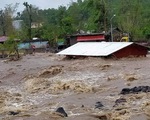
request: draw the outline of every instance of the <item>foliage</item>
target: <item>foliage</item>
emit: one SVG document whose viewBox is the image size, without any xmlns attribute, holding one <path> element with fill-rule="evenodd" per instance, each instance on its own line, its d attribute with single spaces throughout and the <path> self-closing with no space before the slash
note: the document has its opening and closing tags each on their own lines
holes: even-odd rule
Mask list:
<svg viewBox="0 0 150 120">
<path fill-rule="evenodd" d="M 8 55 L 13 54 L 14 54 L 17 59 L 20 58 L 19 52 L 18 49 L 18 45 L 20 42 L 14 39 L 16 38 L 13 36 L 12 36 L 7 39 L 9 40 L 7 40 L 2 44 L 0 44 L 0 51 L 3 51 L 1 52 L 6 51 L 8 52 Z"/>
<path fill-rule="evenodd" d="M 14 13 L 15 13 L 18 6 L 17 2 L 15 5 L 11 4 L 7 5 L 6 6 L 3 11 L 2 9 L 1 11 L 1 15 L 0 20 L 1 24 L 1 28 L 4 28 L 2 29 L 3 35 L 7 35 L 8 36 L 14 34 L 15 31 L 12 24 L 13 18 Z"/>
<path fill-rule="evenodd" d="M 147 38 L 145 39 L 150 39 L 150 25 L 145 27 L 144 27 L 143 31 L 143 35 Z"/>
<path fill-rule="evenodd" d="M 18 5 L 18 3 L 14 4 L 16 5 L 10 4 L 5 6 L 7 7 L 3 8 L 5 9 L 1 11 L 1 20 L 0 18 L 1 22 L 0 20 L 1 24 L 2 22 L 1 27 L 3 27 L 2 32 L 6 34 L 2 34 L 8 36 L 8 40 L 5 41 L 3 45 L 2 43 L 0 46 L 0 48 L 3 52 L 3 50 L 8 52 L 9 54 L 14 53 L 17 58 L 19 58 L 20 57 L 18 49 L 18 44 L 20 43 L 15 40 L 17 38 L 21 38 L 22 35 L 19 33 L 22 31 L 18 31 L 14 28 L 12 22 L 13 24 L 13 19 L 15 11 L 16 12 Z"/>
<path fill-rule="evenodd" d="M 124 32 L 130 33 L 132 37 L 134 40 L 149 39 L 150 33 L 150 15 L 150 10 L 149 8 L 150 4 L 150 0 L 121 0 L 123 1 L 117 0 L 77 0 L 77 2 L 71 2 L 69 6 L 68 7 L 62 6 L 61 6 L 57 9 L 51 8 L 43 10 L 42 10 L 37 7 L 33 5 L 32 5 L 30 13 L 32 19 L 32 23 L 41 23 L 43 27 L 39 27 L 35 29 L 32 29 L 32 37 L 38 37 L 42 38 L 47 39 L 52 43 L 56 43 L 57 39 L 63 38 L 63 37 L 67 35 L 79 33 L 80 31 L 91 32 L 96 32 L 109 31 L 110 27 L 110 20 L 113 15 L 116 14 L 116 17 L 113 19 L 112 24 L 113 22 L 113 27 L 118 27 Z M 28 38 L 29 20 L 29 16 L 26 9 L 24 11 L 19 14 L 18 15 L 15 19 L 19 19 L 24 21 L 24 25 L 23 30 L 18 33 L 17 34 L 23 38 L 21 39 L 26 39 Z M 10 25 L 9 30 L 6 30 L 8 34 L 11 27 Z M 10 22 L 12 20 L 12 16 L 11 18 Z M 10 20 L 7 17 L 8 21 Z"/>
</svg>

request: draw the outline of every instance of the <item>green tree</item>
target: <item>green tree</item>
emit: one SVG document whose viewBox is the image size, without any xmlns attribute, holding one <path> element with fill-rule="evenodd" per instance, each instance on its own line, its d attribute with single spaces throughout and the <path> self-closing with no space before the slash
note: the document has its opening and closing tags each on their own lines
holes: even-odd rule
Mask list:
<svg viewBox="0 0 150 120">
<path fill-rule="evenodd" d="M 4 19 L 4 13 L 2 9 L 0 12 L 0 20 L 1 24 L 0 22 L 1 27 L 0 28 L 2 29 L 0 29 L 2 33 L 3 36 L 6 36 L 5 24 Z"/>
<path fill-rule="evenodd" d="M 9 54 L 14 53 L 17 58 L 20 58 L 18 47 L 19 42 L 15 40 L 15 38 L 16 37 L 12 36 L 8 38 L 9 39 L 4 42 L 4 46 L 7 51 L 9 51 Z"/>
<path fill-rule="evenodd" d="M 85 0 L 84 3 L 85 5 L 85 9 L 87 9 L 88 14 L 87 29 L 90 30 L 94 30 L 96 32 L 107 31 L 107 23 L 108 13 L 107 0 Z"/>
<path fill-rule="evenodd" d="M 150 7 L 150 1 L 148 0 L 121 0 L 123 1 L 117 0 L 77 0 L 77 2 L 71 2 L 69 6 L 67 7 L 61 6 L 57 9 L 51 8 L 53 9 L 38 10 L 40 9 L 34 9 L 33 4 L 31 12 L 32 16 L 32 22 L 36 22 L 38 21 L 42 23 L 43 27 L 32 31 L 32 36 L 47 36 L 47 38 L 54 38 L 53 36 L 57 37 L 58 38 L 62 37 L 68 34 L 73 34 L 80 30 L 96 32 L 108 31 L 110 27 L 110 19 L 114 13 L 115 14 L 117 15 L 113 21 L 113 26 L 117 26 L 125 32 L 130 33 L 134 39 L 148 38 L 149 34 L 150 12 L 149 5 Z M 26 24 L 26 28 L 29 21 L 28 20 L 29 17 L 26 10 L 24 10 L 21 14 L 20 20 L 21 18 Z M 48 37 L 48 34 L 52 36 Z M 49 28 L 52 27 L 53 29 Z M 46 33 L 44 32 L 47 31 Z M 55 30 L 55 35 L 54 33 Z"/>
<path fill-rule="evenodd" d="M 144 38 L 143 33 L 144 27 L 146 23 L 145 22 L 145 17 L 143 17 L 144 14 L 148 14 L 145 10 L 144 2 L 143 2 L 139 0 L 124 0 L 120 5 L 120 7 L 118 11 L 117 10 L 118 14 L 117 16 L 118 20 L 118 26 L 123 29 L 122 30 L 130 33 L 133 39 L 134 40 L 138 40 Z M 146 3 L 149 4 L 150 3 L 150 2 Z"/>
<path fill-rule="evenodd" d="M 29 2 L 24 2 L 23 4 L 26 8 L 26 9 L 28 16 L 28 20 L 27 24 L 28 28 L 28 37 L 31 41 L 32 39 L 31 33 L 32 35 L 31 31 L 32 32 L 31 30 L 32 18 L 31 12 L 33 11 L 31 11 L 32 5 L 30 4 L 27 3 Z"/>
<path fill-rule="evenodd" d="M 14 13 L 16 12 L 18 5 L 18 3 L 14 4 L 16 5 L 10 4 L 5 6 L 7 7 L 3 8 L 5 9 L 0 11 L 0 15 L 1 17 L 0 18 L 1 26 L 3 33 L 3 35 L 7 35 L 8 36 L 14 34 L 15 30 L 13 27 L 13 25 L 12 25 Z"/>
<path fill-rule="evenodd" d="M 29 2 L 24 2 L 23 4 L 25 7 L 24 11 L 21 13 L 20 12 L 20 17 L 17 16 L 17 18 L 23 20 L 24 24 L 24 25 L 23 27 L 26 33 L 27 37 L 26 39 L 28 39 L 32 40 L 32 37 L 34 37 L 38 34 L 39 33 L 36 33 L 40 31 L 36 30 L 40 28 L 32 28 L 32 24 L 35 24 L 40 26 L 43 22 L 45 22 L 42 18 L 43 15 L 39 13 L 41 13 L 41 12 L 38 7 L 35 6 L 28 3 Z"/>
<path fill-rule="evenodd" d="M 17 32 L 19 31 L 16 31 L 12 24 L 13 20 L 14 14 L 16 11 L 18 6 L 17 2 L 15 5 L 9 4 L 11 5 L 6 5 L 5 9 L 3 10 L 4 20 L 4 27 L 7 37 L 8 35 L 8 40 L 5 41 L 4 44 L 3 43 L 0 47 L 2 51 L 6 51 L 10 53 L 8 54 L 15 53 L 16 58 L 20 58 L 19 52 L 18 49 L 18 43 L 20 43 L 16 41 L 17 38 L 18 40 L 21 35 Z"/>
</svg>

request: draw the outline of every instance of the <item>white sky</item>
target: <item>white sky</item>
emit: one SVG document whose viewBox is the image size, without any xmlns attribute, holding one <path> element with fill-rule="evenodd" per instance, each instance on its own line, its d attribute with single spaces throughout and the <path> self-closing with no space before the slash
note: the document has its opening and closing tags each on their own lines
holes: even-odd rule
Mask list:
<svg viewBox="0 0 150 120">
<path fill-rule="evenodd" d="M 7 4 L 12 4 L 19 3 L 18 11 L 22 11 L 25 7 L 23 6 L 23 2 L 28 2 L 28 3 L 36 6 L 40 8 L 41 9 L 53 8 L 57 8 L 62 5 L 64 6 L 68 6 L 71 2 L 71 1 L 75 2 L 78 0 L 0 0 L 0 9 L 3 9 L 6 5 Z"/>
</svg>

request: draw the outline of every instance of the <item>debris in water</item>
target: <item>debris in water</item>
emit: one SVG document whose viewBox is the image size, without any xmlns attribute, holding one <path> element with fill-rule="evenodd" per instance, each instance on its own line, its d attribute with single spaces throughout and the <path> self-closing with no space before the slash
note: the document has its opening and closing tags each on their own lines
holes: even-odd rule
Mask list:
<svg viewBox="0 0 150 120">
<path fill-rule="evenodd" d="M 125 98 L 120 98 L 116 100 L 115 103 L 117 104 L 125 102 L 127 102 Z"/>
<path fill-rule="evenodd" d="M 55 111 L 63 115 L 64 117 L 68 117 L 68 116 L 63 107 L 60 107 Z"/>
<path fill-rule="evenodd" d="M 147 92 L 145 93 L 150 92 L 150 86 L 137 86 L 139 87 L 127 88 L 123 88 L 120 94 L 124 94 L 123 95 L 132 93 L 136 94 L 142 92 Z"/>
<path fill-rule="evenodd" d="M 80 107 L 83 108 L 85 106 L 83 105 Z"/>
<path fill-rule="evenodd" d="M 21 112 L 15 111 L 17 112 L 13 111 L 9 111 L 9 113 L 7 114 L 12 115 L 16 115 L 20 113 Z"/>
<path fill-rule="evenodd" d="M 95 109 L 97 108 L 100 109 L 105 106 L 100 102 L 98 102 L 100 101 L 96 102 Z"/>
<path fill-rule="evenodd" d="M 125 98 L 120 98 L 116 100 L 115 103 L 114 107 L 120 104 L 127 102 Z"/>
</svg>

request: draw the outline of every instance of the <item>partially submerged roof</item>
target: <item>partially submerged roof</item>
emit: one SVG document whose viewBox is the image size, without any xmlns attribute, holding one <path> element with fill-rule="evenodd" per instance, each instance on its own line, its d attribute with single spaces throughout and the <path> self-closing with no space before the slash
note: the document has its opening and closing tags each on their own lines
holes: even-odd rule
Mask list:
<svg viewBox="0 0 150 120">
<path fill-rule="evenodd" d="M 63 55 L 70 55 L 74 56 L 72 55 L 83 56 L 107 56 L 115 52 L 128 46 L 135 43 L 132 42 L 80 42 L 76 44 L 56 54 Z"/>
</svg>

